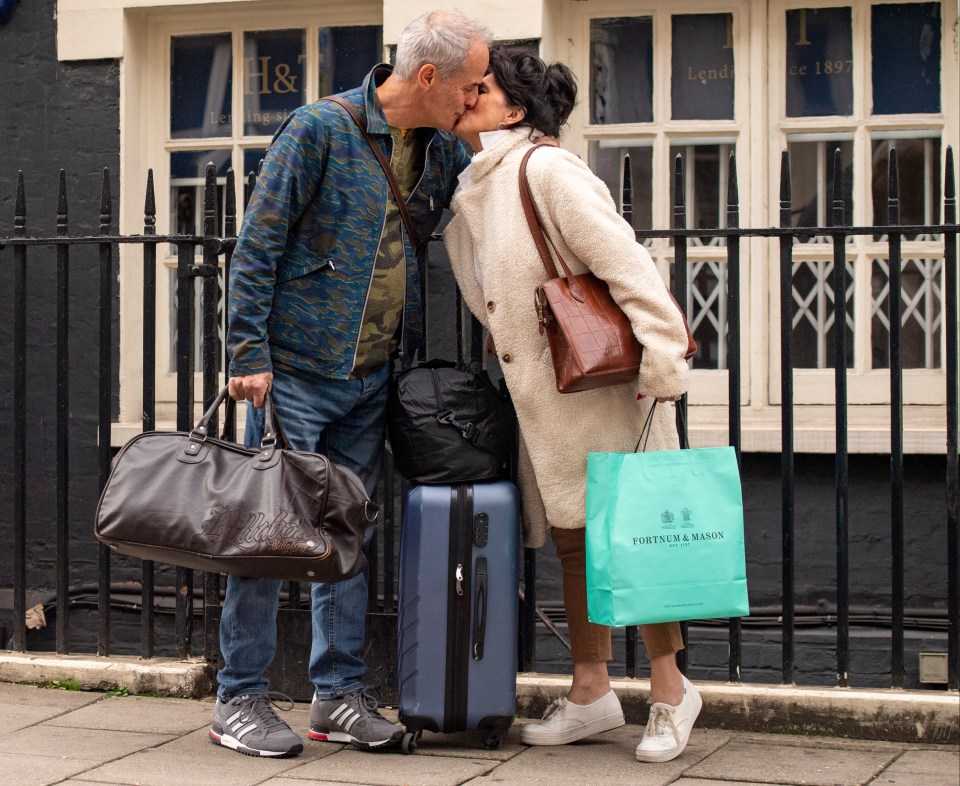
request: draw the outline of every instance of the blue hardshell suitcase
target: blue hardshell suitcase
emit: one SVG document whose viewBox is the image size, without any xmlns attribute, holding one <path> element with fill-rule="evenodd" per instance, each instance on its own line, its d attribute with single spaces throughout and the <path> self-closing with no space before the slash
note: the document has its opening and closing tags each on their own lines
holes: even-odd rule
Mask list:
<svg viewBox="0 0 960 786">
<path fill-rule="evenodd" d="M 407 728 L 401 748 L 408 754 L 416 748 L 423 730 L 447 733 L 475 729 L 485 731 L 484 746 L 496 749 L 514 720 L 516 702 L 519 521 L 518 492 L 509 480 L 480 483 L 415 487 L 408 493 L 401 538 L 398 651 L 400 720 Z"/>
</svg>

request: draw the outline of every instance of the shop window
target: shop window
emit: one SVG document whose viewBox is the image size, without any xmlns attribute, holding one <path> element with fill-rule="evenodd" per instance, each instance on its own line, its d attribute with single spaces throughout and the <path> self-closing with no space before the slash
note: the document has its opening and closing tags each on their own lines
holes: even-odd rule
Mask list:
<svg viewBox="0 0 960 786">
<path fill-rule="evenodd" d="M 908 225 L 930 225 L 940 222 L 941 169 L 940 148 L 940 138 L 930 137 L 910 138 L 901 136 L 884 139 L 882 133 L 874 135 L 871 154 L 871 187 L 873 203 L 873 222 L 882 225 L 888 223 L 889 159 L 891 147 L 896 149 L 899 193 L 900 223 Z M 905 235 L 906 240 L 938 240 L 940 235 L 922 233 Z M 876 239 L 885 240 L 885 236 Z"/>
<path fill-rule="evenodd" d="M 219 235 L 223 230 L 223 217 L 226 177 L 230 164 L 231 152 L 228 148 L 202 151 L 175 151 L 170 154 L 171 214 L 171 224 L 174 234 L 185 235 L 200 235 L 203 230 L 204 190 L 207 163 L 214 163 L 218 186 L 217 195 L 219 208 L 216 231 Z"/>
<path fill-rule="evenodd" d="M 236 178 L 238 214 L 242 212 L 247 194 L 247 175 L 258 172 L 271 137 L 295 109 L 324 95 L 359 86 L 372 65 L 382 60 L 382 29 L 378 25 L 362 25 L 346 27 L 314 27 L 309 37 L 306 29 L 254 30 L 205 35 L 173 35 L 170 39 L 170 84 L 169 203 L 171 233 L 196 236 L 203 233 L 204 206 L 203 199 L 207 163 L 215 164 L 218 210 L 215 233 L 224 233 L 227 170 L 240 168 Z M 166 262 L 169 268 L 169 371 L 175 371 L 177 278 L 175 247 L 171 246 Z M 315 94 L 308 95 L 306 75 L 314 63 L 319 75 Z M 200 282 L 196 283 L 195 342 L 203 329 L 200 319 Z M 243 63 L 242 74 L 234 81 L 233 60 Z M 223 340 L 223 310 L 221 301 L 218 342 Z M 218 299 L 222 301 L 223 283 L 221 274 Z M 315 42 L 315 48 L 307 50 L 308 40 Z M 203 253 L 198 243 L 193 253 Z M 196 371 L 202 368 L 198 357 Z"/>
<path fill-rule="evenodd" d="M 940 163 L 940 139 L 935 137 L 882 139 L 878 133 L 872 143 L 872 189 L 874 222 L 882 224 L 888 223 L 889 157 L 891 147 L 897 150 L 900 224 L 929 225 L 940 221 L 941 168 Z M 901 360 L 904 368 L 941 368 L 942 290 L 943 259 L 907 258 L 902 261 L 899 293 L 901 316 Z M 889 368 L 890 300 L 890 267 L 887 258 L 874 258 L 871 263 L 871 347 L 873 368 Z M 940 235 L 921 232 L 904 235 L 906 241 L 938 241 Z M 886 242 L 886 235 L 874 238 Z"/>
<path fill-rule="evenodd" d="M 793 319 L 793 362 L 795 368 L 832 368 L 835 364 L 834 332 L 835 328 L 834 305 L 836 296 L 833 282 L 834 262 L 800 261 L 793 263 L 792 288 L 794 314 Z M 846 290 L 844 294 L 846 311 L 846 368 L 852 368 L 854 357 L 854 304 L 855 274 L 853 264 L 846 262 Z"/>
<path fill-rule="evenodd" d="M 672 16 L 672 52 L 671 115 L 674 120 L 689 120 L 734 119 L 734 63 L 732 33 L 733 14 L 690 14 Z"/>
<path fill-rule="evenodd" d="M 173 37 L 171 44 L 170 106 L 171 126 L 171 137 L 175 139 L 232 136 L 232 63 L 231 36 L 227 34 L 212 35 L 186 36 Z"/>
<path fill-rule="evenodd" d="M 590 83 L 591 87 L 590 122 L 596 124 L 652 122 L 653 118 L 653 17 L 618 18 L 592 19 L 590 27 Z"/>
<path fill-rule="evenodd" d="M 943 259 L 906 259 L 901 263 L 900 296 L 901 322 L 901 357 L 903 368 L 941 368 L 941 362 L 942 294 L 941 285 Z M 872 368 L 889 368 L 890 298 L 890 273 L 889 260 L 876 258 L 872 264 Z"/>
<path fill-rule="evenodd" d="M 786 113 L 788 117 L 821 116 L 850 116 L 853 112 L 853 62 L 851 8 L 847 7 L 787 10 L 786 15 L 787 42 L 786 75 Z"/>
<path fill-rule="evenodd" d="M 294 109 L 304 104 L 304 82 L 305 34 L 301 29 L 263 32 L 248 32 L 244 34 L 244 134 L 249 135 L 273 134 Z"/>
<path fill-rule="evenodd" d="M 684 199 L 686 210 L 686 228 L 695 229 L 724 228 L 727 224 L 727 197 L 729 173 L 729 157 L 734 145 L 732 139 L 730 143 L 716 144 L 674 144 L 671 148 L 671 169 L 674 165 L 676 156 L 682 158 L 684 177 Z M 689 238 L 689 244 L 696 246 L 702 245 L 719 246 L 724 244 L 723 237 Z M 676 205 L 675 178 L 670 179 L 670 206 Z"/>
<path fill-rule="evenodd" d="M 382 44 L 382 29 L 377 26 L 355 26 L 351 27 L 325 27 L 319 29 L 318 36 L 319 96 L 334 94 L 360 85 L 373 64 L 381 60 Z"/>
<path fill-rule="evenodd" d="M 695 257 L 688 260 L 686 301 L 691 331 L 698 344 L 698 354 L 690 361 L 693 368 L 723 369 L 727 367 L 726 346 L 727 312 L 727 266 L 722 259 L 700 259 Z M 717 144 L 676 144 L 671 149 L 671 164 L 678 154 L 683 161 L 686 228 L 702 228 L 727 227 L 727 201 L 729 170 L 729 157 L 734 146 L 732 142 Z M 723 237 L 688 238 L 688 247 L 718 248 L 726 245 Z M 676 202 L 675 179 L 671 176 L 670 205 Z"/>
<path fill-rule="evenodd" d="M 647 230 L 653 228 L 652 215 L 653 149 L 648 146 L 641 146 L 614 140 L 598 142 L 591 142 L 589 160 L 593 170 L 607 186 L 620 212 L 624 214 L 624 161 L 629 158 L 630 166 L 630 202 L 627 206 L 631 222 L 635 230 Z"/>
<path fill-rule="evenodd" d="M 871 6 L 872 83 L 873 113 L 879 115 L 919 113 L 936 113 L 940 111 L 941 33 L 940 3 L 918 3 L 914 4 L 884 4 Z"/>
<path fill-rule="evenodd" d="M 833 140 L 800 141 L 788 140 L 791 182 L 792 210 L 792 227 L 829 227 L 835 225 L 833 207 L 835 154 L 839 150 L 841 154 L 842 197 L 844 202 L 844 217 L 842 225 L 852 225 L 854 212 L 853 195 L 853 142 L 849 140 Z M 799 236 L 798 243 L 832 243 L 830 236 Z"/>
<path fill-rule="evenodd" d="M 259 173 L 260 166 L 266 153 L 266 148 L 248 148 L 243 151 L 243 172 L 245 177 L 251 173 L 255 174 Z"/>
</svg>

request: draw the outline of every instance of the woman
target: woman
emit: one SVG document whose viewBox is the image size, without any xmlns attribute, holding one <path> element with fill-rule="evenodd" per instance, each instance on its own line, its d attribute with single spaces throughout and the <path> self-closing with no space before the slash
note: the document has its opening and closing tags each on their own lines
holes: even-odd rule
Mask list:
<svg viewBox="0 0 960 786">
<path fill-rule="evenodd" d="M 613 297 L 628 316 L 644 351 L 637 383 L 569 394 L 558 394 L 546 338 L 539 333 L 533 291 L 547 277 L 521 208 L 518 179 L 521 158 L 540 136 L 556 137 L 575 104 L 576 87 L 572 73 L 562 64 L 547 65 L 538 57 L 492 48 L 489 74 L 484 78 L 476 107 L 460 120 L 454 132 L 472 146 L 475 154 L 450 205 L 456 214 L 443 234 L 455 275 L 468 307 L 489 331 L 516 409 L 521 433 L 519 478 L 524 505 L 525 545 L 535 548 L 544 544 L 548 527 L 562 564 L 564 601 L 575 669 L 569 695 L 553 703 L 540 723 L 524 725 L 521 740 L 534 745 L 566 744 L 625 724 L 619 701 L 611 688 L 606 663 L 612 659 L 610 628 L 587 622 L 585 567 L 585 497 L 587 452 L 632 452 L 652 401 L 675 401 L 686 389 L 688 368 L 684 358 L 687 342 L 684 323 L 647 251 L 636 242 L 632 228 L 618 215 L 606 186 L 577 157 L 557 147 L 545 147 L 531 156 L 526 172 L 547 233 L 575 274 L 588 269 L 608 283 Z M 679 672 L 674 654 L 684 647 L 677 622 L 640 627 L 651 662 L 651 715 L 635 756 L 641 761 L 668 761 L 682 753 L 702 703 L 694 686 Z M 657 407 L 647 450 L 679 448 L 672 405 Z"/>
</svg>

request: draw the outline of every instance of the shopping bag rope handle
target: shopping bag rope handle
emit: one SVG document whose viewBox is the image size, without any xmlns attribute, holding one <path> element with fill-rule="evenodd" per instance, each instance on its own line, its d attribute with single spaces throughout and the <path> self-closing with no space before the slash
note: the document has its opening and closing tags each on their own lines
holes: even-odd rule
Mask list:
<svg viewBox="0 0 960 786">
<path fill-rule="evenodd" d="M 645 452 L 652 428 L 652 420 L 658 402 L 655 398 L 649 411 L 640 434 L 637 444 L 633 452 L 635 453 L 640 450 L 641 442 L 643 445 L 643 452 Z M 681 446 L 681 448 L 689 449 L 690 445 L 683 413 L 683 407 L 678 407 L 677 410 L 684 437 L 684 442 Z"/>
</svg>

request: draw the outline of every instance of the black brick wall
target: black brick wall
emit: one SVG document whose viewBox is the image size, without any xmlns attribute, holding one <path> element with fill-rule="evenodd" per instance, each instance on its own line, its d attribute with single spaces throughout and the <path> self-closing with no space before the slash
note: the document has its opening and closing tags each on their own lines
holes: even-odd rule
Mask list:
<svg viewBox="0 0 960 786">
<path fill-rule="evenodd" d="M 119 204 L 117 177 L 119 170 L 119 67 L 116 61 L 58 63 L 56 52 L 56 0 L 32 0 L 17 4 L 11 21 L 0 29 L 0 236 L 12 234 L 18 169 L 24 171 L 28 235 L 50 235 L 55 233 L 59 169 L 66 169 L 70 234 L 95 234 L 99 231 L 100 194 L 103 168 L 109 168 L 114 208 Z M 27 284 L 28 343 L 27 364 L 30 483 L 27 491 L 28 541 L 28 589 L 54 587 L 55 534 L 55 377 L 56 259 L 52 247 L 29 249 Z M 97 250 L 93 247 L 71 249 L 70 278 L 70 500 L 72 583 L 96 581 L 96 551 L 92 535 L 92 518 L 98 491 L 96 443 L 97 388 Z M 12 396 L 13 254 L 9 248 L 0 252 L 0 540 L 7 555 L 12 541 L 13 495 L 12 446 Z M 0 588 L 12 586 L 12 573 L 8 558 L 0 566 Z"/>
</svg>

